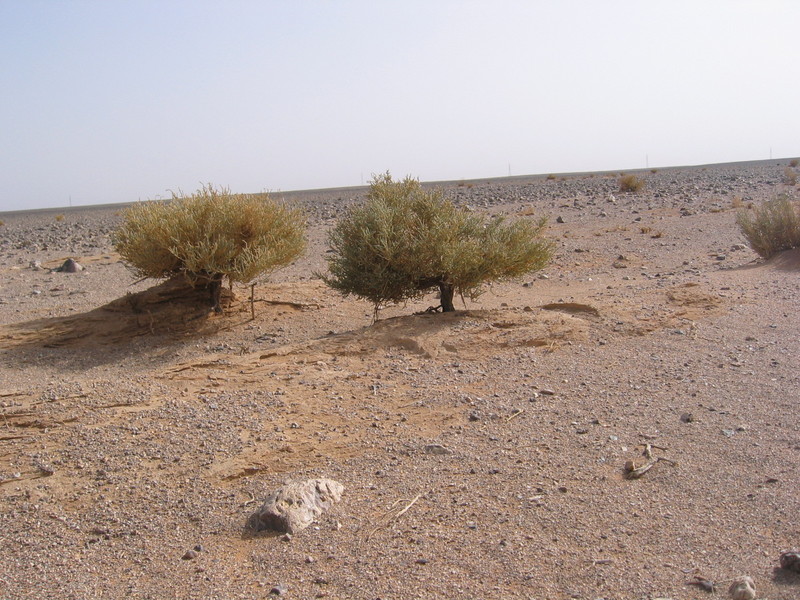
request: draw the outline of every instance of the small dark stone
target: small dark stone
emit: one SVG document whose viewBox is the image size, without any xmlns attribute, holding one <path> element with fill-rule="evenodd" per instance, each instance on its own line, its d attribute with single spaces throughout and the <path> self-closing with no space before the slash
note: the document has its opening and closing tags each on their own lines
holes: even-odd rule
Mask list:
<svg viewBox="0 0 800 600">
<path fill-rule="evenodd" d="M 800 573 L 800 552 L 794 551 L 788 551 L 780 554 L 780 565 L 782 569 L 788 570 Z"/>
<path fill-rule="evenodd" d="M 71 258 L 68 258 L 61 266 L 54 270 L 58 271 L 56 272 L 75 273 L 84 270 L 84 267 Z"/>
<path fill-rule="evenodd" d="M 183 554 L 182 559 L 183 560 L 191 560 L 196 559 L 198 555 L 197 551 L 193 550 L 188 550 Z"/>
<path fill-rule="evenodd" d="M 284 584 L 277 584 L 271 588 L 269 594 L 273 596 L 281 596 L 285 595 L 288 591 L 288 586 Z"/>
<path fill-rule="evenodd" d="M 447 455 L 452 454 L 452 450 L 451 450 L 440 444 L 429 444 L 424 447 L 424 451 L 428 454 L 439 455 Z"/>
</svg>

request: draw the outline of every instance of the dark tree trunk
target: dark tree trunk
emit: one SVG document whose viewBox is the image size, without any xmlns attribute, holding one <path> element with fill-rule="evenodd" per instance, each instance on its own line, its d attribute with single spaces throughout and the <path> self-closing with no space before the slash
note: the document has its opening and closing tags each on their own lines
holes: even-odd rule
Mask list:
<svg viewBox="0 0 800 600">
<path fill-rule="evenodd" d="M 443 283 L 439 283 L 440 296 L 442 311 L 445 312 L 454 312 L 455 308 L 453 303 L 454 289 L 451 284 Z"/>
<path fill-rule="evenodd" d="M 218 275 L 213 275 L 208 284 L 210 292 L 210 297 L 212 308 L 215 313 L 223 313 L 220 303 L 222 280 L 222 276 Z"/>
</svg>

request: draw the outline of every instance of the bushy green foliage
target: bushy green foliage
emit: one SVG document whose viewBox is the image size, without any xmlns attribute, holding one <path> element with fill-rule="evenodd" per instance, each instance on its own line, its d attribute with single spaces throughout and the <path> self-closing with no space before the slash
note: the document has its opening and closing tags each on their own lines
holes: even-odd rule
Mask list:
<svg viewBox="0 0 800 600">
<path fill-rule="evenodd" d="M 219 283 L 226 278 L 232 282 L 248 283 L 260 275 L 270 272 L 295 260 L 305 250 L 304 221 L 300 212 L 261 196 L 231 193 L 227 188 L 216 188 L 209 184 L 187 197 L 174 194 L 170 201 L 136 203 L 125 212 L 123 223 L 114 236 L 115 248 L 127 264 L 141 277 L 162 278 L 183 274 L 192 286 L 211 285 L 212 293 L 217 292 L 214 302 L 217 309 Z"/>
<path fill-rule="evenodd" d="M 737 221 L 751 248 L 762 257 L 769 258 L 782 251 L 800 246 L 800 208 L 787 196 L 782 194 L 775 199 L 766 202 L 751 213 L 744 211 L 738 213 Z"/>
<path fill-rule="evenodd" d="M 619 180 L 619 188 L 620 192 L 639 192 L 644 186 L 645 182 L 634 175 L 629 174 L 627 175 L 622 175 Z"/>
<path fill-rule="evenodd" d="M 546 221 L 534 222 L 524 219 L 509 223 L 501 218 L 489 218 L 460 208 L 442 198 L 442 191 L 425 191 L 417 180 L 409 178 L 396 182 L 387 173 L 373 178 L 366 202 L 351 209 L 332 230 L 329 239 L 332 252 L 328 259 L 329 275 L 323 278 L 328 285 L 345 294 L 352 294 L 373 302 L 377 310 L 383 304 L 417 298 L 435 289 L 439 289 L 442 311 L 452 311 L 454 293 L 475 299 L 481 293 L 484 282 L 512 278 L 545 267 L 552 255 L 552 244 L 540 237 Z"/>
</svg>

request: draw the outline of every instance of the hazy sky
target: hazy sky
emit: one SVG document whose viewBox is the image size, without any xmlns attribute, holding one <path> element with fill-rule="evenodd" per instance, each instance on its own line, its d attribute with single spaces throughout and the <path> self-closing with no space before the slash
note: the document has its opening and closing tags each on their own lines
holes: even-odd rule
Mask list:
<svg viewBox="0 0 800 600">
<path fill-rule="evenodd" d="M 800 2 L 793 0 L 714 1 L 530 0 L 306 0 L 98 0 L 92 1 L 0 0 L 0 210 L 118 202 L 169 196 L 169 190 L 193 191 L 206 181 L 244 192 L 358 185 L 382 171 L 433 180 L 560 172 L 664 166 L 796 156 L 800 155 Z"/>
</svg>

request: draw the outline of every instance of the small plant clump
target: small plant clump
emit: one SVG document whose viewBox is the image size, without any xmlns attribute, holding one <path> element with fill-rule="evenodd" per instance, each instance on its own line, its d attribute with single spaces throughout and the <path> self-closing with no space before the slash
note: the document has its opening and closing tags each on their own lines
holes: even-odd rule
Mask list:
<svg viewBox="0 0 800 600">
<path fill-rule="evenodd" d="M 789 186 L 793 186 L 797 184 L 798 178 L 798 174 L 794 169 L 790 167 L 786 167 L 784 170 L 784 183 Z"/>
<path fill-rule="evenodd" d="M 328 285 L 345 294 L 352 294 L 373 302 L 376 313 L 382 305 L 421 297 L 430 291 L 439 290 L 442 312 L 455 311 L 453 300 L 455 294 L 474 299 L 481 294 L 483 282 L 510 279 L 545 267 L 552 256 L 553 245 L 540 237 L 547 221 L 523 219 L 508 224 L 503 218 L 490 218 L 459 208 L 442 198 L 442 191 L 425 191 L 416 179 L 409 178 L 395 182 L 387 172 L 375 177 L 371 183 L 366 202 L 352 208 L 330 233 L 329 241 L 332 252 L 328 259 L 329 275 L 322 277 Z"/>
<path fill-rule="evenodd" d="M 792 159 L 789 164 L 790 167 L 796 168 L 800 164 L 800 160 L 799 162 L 798 159 Z"/>
<path fill-rule="evenodd" d="M 115 249 L 138 276 L 145 278 L 164 278 L 182 275 L 193 288 L 205 287 L 209 288 L 213 310 L 220 312 L 220 290 L 222 281 L 249 283 L 258 276 L 287 265 L 301 255 L 305 248 L 305 223 L 301 213 L 261 195 L 233 194 L 226 188 L 217 189 L 208 183 L 190 196 L 180 196 L 173 193 L 170 201 L 136 203 L 124 213 L 124 222 L 114 236 Z"/>
<path fill-rule="evenodd" d="M 763 258 L 769 258 L 782 251 L 792 249 L 800 246 L 800 208 L 786 195 L 781 195 L 774 199 L 766 202 L 752 212 L 743 211 L 738 214 L 737 221 L 740 228 L 752 249 Z"/>
<path fill-rule="evenodd" d="M 630 174 L 626 175 L 622 175 L 619 180 L 619 192 L 638 192 L 644 187 L 645 183 L 643 180 L 633 175 Z"/>
<path fill-rule="evenodd" d="M 55 220 L 58 222 L 64 221 L 65 217 L 63 214 L 59 214 L 55 216 Z"/>
</svg>

